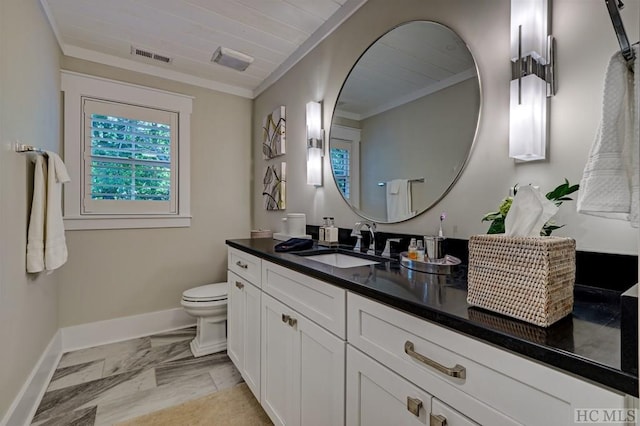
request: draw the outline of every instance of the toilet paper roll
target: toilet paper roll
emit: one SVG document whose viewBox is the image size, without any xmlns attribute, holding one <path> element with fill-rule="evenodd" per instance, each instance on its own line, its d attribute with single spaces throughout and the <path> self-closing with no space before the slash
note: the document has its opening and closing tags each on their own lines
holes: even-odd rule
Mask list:
<svg viewBox="0 0 640 426">
<path fill-rule="evenodd" d="M 287 215 L 288 229 L 288 233 L 293 236 L 306 235 L 306 215 L 303 213 L 289 213 Z"/>
</svg>

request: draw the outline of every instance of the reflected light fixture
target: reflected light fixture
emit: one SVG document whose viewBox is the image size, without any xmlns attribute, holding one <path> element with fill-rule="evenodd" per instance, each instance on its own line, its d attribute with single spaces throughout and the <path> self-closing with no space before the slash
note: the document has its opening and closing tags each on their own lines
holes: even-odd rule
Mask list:
<svg viewBox="0 0 640 426">
<path fill-rule="evenodd" d="M 554 39 L 549 33 L 551 21 L 550 16 L 550 0 L 511 0 L 511 61 L 512 77 L 510 85 L 509 150 L 509 157 L 522 161 L 544 160 L 546 156 L 546 149 L 548 137 L 548 111 L 549 97 L 555 94 L 554 65 Z"/>
<path fill-rule="evenodd" d="M 323 135 L 321 105 L 319 102 L 308 102 L 306 105 L 306 127 L 307 149 L 307 184 L 318 187 L 323 185 L 322 179 L 323 149 Z"/>
</svg>

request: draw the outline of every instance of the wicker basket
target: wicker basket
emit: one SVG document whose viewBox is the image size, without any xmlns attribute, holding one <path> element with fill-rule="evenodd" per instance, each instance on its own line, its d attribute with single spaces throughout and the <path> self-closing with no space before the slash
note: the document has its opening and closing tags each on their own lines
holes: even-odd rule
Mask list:
<svg viewBox="0 0 640 426">
<path fill-rule="evenodd" d="M 468 293 L 467 300 L 469 304 L 496 312 L 540 326 L 547 327 L 569 314 L 573 308 L 573 287 L 575 279 L 575 240 L 569 238 L 551 237 L 511 237 L 498 234 L 472 236 L 469 243 Z"/>
</svg>

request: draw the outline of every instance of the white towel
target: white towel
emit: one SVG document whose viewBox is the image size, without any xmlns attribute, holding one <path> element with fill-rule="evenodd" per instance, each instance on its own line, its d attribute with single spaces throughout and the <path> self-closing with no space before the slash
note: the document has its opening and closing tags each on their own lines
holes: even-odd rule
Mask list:
<svg viewBox="0 0 640 426">
<path fill-rule="evenodd" d="M 47 174 L 47 168 L 42 155 L 35 156 L 35 165 L 33 186 L 33 194 L 27 241 L 26 270 L 30 273 L 36 273 L 45 270 L 44 249 L 44 232 L 46 209 L 46 198 L 47 190 L 46 186 Z"/>
<path fill-rule="evenodd" d="M 638 227 L 638 219 L 640 180 L 640 133 L 637 112 L 640 90 L 640 72 L 638 47 L 634 47 L 636 56 L 635 75 L 629 71 L 620 52 L 615 53 L 609 63 L 605 78 L 601 121 L 581 180 L 577 203 L 577 212 L 598 216 L 630 221 L 633 227 Z"/>
<path fill-rule="evenodd" d="M 66 168 L 63 162 L 57 154 L 52 152 L 47 151 L 48 161 L 47 200 L 45 232 L 45 268 L 49 271 L 56 269 L 63 265 L 67 259 L 67 251 L 64 224 L 63 225 L 61 197 L 62 184 L 70 181 Z"/>
<path fill-rule="evenodd" d="M 66 168 L 58 155 L 47 151 L 48 165 L 41 154 L 35 157 L 34 183 L 32 205 L 28 231 L 27 250 L 27 272 L 36 273 L 44 270 L 51 271 L 63 265 L 67 259 L 67 251 L 61 207 L 61 185 L 70 180 Z"/>
<path fill-rule="evenodd" d="M 396 179 L 386 183 L 386 195 L 387 217 L 387 221 L 398 221 L 405 220 L 415 215 L 411 210 L 411 203 L 412 205 L 410 182 L 406 179 Z"/>
</svg>

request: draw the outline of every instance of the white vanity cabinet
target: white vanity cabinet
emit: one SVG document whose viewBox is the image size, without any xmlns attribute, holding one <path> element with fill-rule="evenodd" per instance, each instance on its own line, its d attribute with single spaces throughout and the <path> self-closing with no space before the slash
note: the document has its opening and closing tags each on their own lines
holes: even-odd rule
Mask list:
<svg viewBox="0 0 640 426">
<path fill-rule="evenodd" d="M 257 399 L 260 399 L 260 376 L 261 367 L 260 352 L 261 330 L 261 259 L 243 252 L 230 248 L 228 248 L 228 271 L 227 275 L 228 287 L 227 316 L 227 351 L 228 355 Z"/>
<path fill-rule="evenodd" d="M 491 426 L 561 426 L 574 424 L 575 409 L 594 409 L 623 410 L 637 408 L 637 399 L 588 381 L 418 317 L 275 263 L 229 248 L 229 284 L 228 347 L 229 355 L 275 425 L 302 426 L 316 425 L 383 426 L 391 425 L 466 426 L 480 425 Z"/>
</svg>

